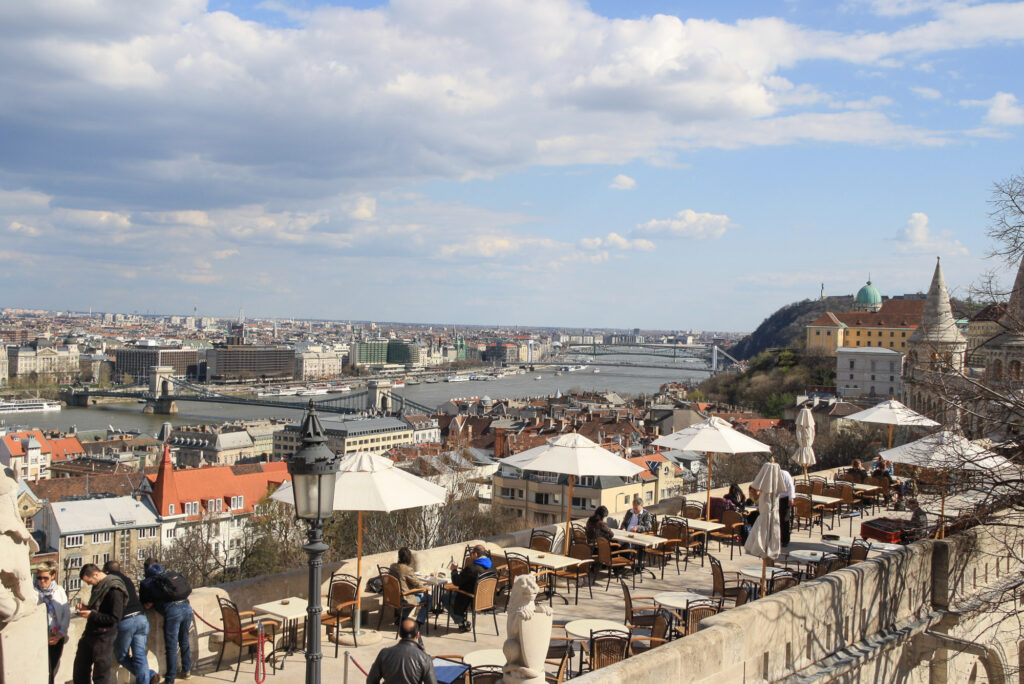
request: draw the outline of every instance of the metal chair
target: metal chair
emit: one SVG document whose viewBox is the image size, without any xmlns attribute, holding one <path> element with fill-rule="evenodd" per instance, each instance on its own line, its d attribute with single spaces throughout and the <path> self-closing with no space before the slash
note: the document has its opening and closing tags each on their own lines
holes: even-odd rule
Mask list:
<svg viewBox="0 0 1024 684">
<path fill-rule="evenodd" d="M 630 650 L 633 655 L 648 651 L 667 642 L 669 638 L 670 623 L 664 612 L 659 612 L 655 618 L 649 635 L 634 636 L 630 640 Z M 644 642 L 646 642 L 646 646 L 641 646 Z"/>
<path fill-rule="evenodd" d="M 327 608 L 322 617 L 321 622 L 326 629 L 329 636 L 333 630 L 335 634 L 335 657 L 338 657 L 339 641 L 337 632 L 343 623 L 347 622 L 351 624 L 354 645 L 358 647 L 357 635 L 355 627 L 354 616 L 359 579 L 349 574 L 338 573 L 331 576 L 328 592 L 324 596 L 327 600 Z"/>
<path fill-rule="evenodd" d="M 503 671 L 501 667 L 492 665 L 484 665 L 470 668 L 467 674 L 470 684 L 501 684 L 503 677 Z"/>
<path fill-rule="evenodd" d="M 592 632 L 586 646 L 586 662 L 591 672 L 621 661 L 629 656 L 631 633 L 627 630 L 600 630 Z"/>
<path fill-rule="evenodd" d="M 767 594 L 773 594 L 798 585 L 800 580 L 794 575 L 787 573 L 775 573 L 768 583 Z"/>
<path fill-rule="evenodd" d="M 592 587 L 590 576 L 594 561 L 593 555 L 590 546 L 585 542 L 574 542 L 571 547 L 568 556 L 579 559 L 579 563 L 554 572 L 555 577 L 565 578 L 567 591 L 570 589 L 569 583 L 571 579 L 575 582 L 575 604 L 578 605 L 578 598 L 580 581 L 585 579 L 591 599 L 593 598 Z"/>
<path fill-rule="evenodd" d="M 868 543 L 858 539 L 854 541 L 851 546 L 848 558 L 848 564 L 851 565 L 866 560 L 870 547 Z"/>
<path fill-rule="evenodd" d="M 712 595 L 734 600 L 742 586 L 742 582 L 741 575 L 737 572 L 733 572 L 725 573 L 722 568 L 721 562 L 712 556 L 708 555 L 712 570 L 713 580 Z M 727 574 L 732 577 L 726 577 Z"/>
<path fill-rule="evenodd" d="M 704 504 L 687 503 L 684 507 L 682 513 L 683 517 L 691 519 L 699 519 L 703 518 L 704 512 Z"/>
<path fill-rule="evenodd" d="M 506 552 L 507 586 L 511 588 L 517 577 L 533 573 L 539 587 L 547 592 L 550 606 L 552 603 L 553 587 L 551 586 L 553 571 L 549 569 L 535 568 L 530 565 L 528 558 L 524 555 L 512 552 Z"/>
<path fill-rule="evenodd" d="M 810 498 L 798 495 L 793 502 L 793 520 L 797 529 L 799 529 L 801 521 L 806 521 L 809 537 L 815 523 L 819 524 L 820 533 L 824 533 L 824 526 L 822 512 L 816 508 Z"/>
<path fill-rule="evenodd" d="M 706 618 L 718 614 L 722 609 L 722 599 L 707 599 L 705 600 L 697 600 L 688 602 L 686 612 L 686 635 L 694 634 L 698 629 L 699 623 Z"/>
<path fill-rule="evenodd" d="M 380 577 L 382 584 L 382 603 L 379 614 L 377 630 L 380 629 L 385 608 L 391 608 L 394 612 L 396 624 L 401 619 L 407 617 L 412 610 L 419 608 L 419 605 L 406 601 L 406 596 L 421 593 L 422 589 L 402 591 L 400 579 L 386 571 L 381 573 Z M 396 639 L 398 634 L 396 629 Z"/>
<path fill-rule="evenodd" d="M 470 609 L 472 616 L 472 628 L 474 641 L 476 641 L 477 615 L 488 612 L 492 614 L 494 621 L 496 635 L 499 634 L 496 616 L 497 609 L 496 604 L 496 593 L 498 582 L 497 576 L 491 573 L 484 573 L 479 576 L 473 594 L 458 588 L 450 589 L 454 592 L 471 598 Z M 446 630 L 450 625 L 451 615 L 449 611 L 446 620 Z"/>
<path fill-rule="evenodd" d="M 532 529 L 529 544 L 529 548 L 546 553 L 551 552 L 554 546 L 555 537 L 554 533 L 538 529 Z"/>
<path fill-rule="evenodd" d="M 738 511 L 734 510 L 727 510 L 722 513 L 721 522 L 724 526 L 722 529 L 711 532 L 711 537 L 715 539 L 719 542 L 719 551 L 721 548 L 721 542 L 725 540 L 730 542 L 730 560 L 733 560 L 734 550 L 738 545 L 742 556 L 742 550 L 740 530 L 744 528 L 744 522 L 742 514 Z"/>
<path fill-rule="evenodd" d="M 218 596 L 218 604 L 220 609 L 224 633 L 220 652 L 215 670 L 219 670 L 222 662 L 227 643 L 234 643 L 238 649 L 238 656 L 233 681 L 237 681 L 243 651 L 247 649 L 255 651 L 254 647 L 259 643 L 258 625 L 254 623 L 255 612 L 251 611 L 245 611 L 239 612 L 236 604 L 228 599 Z M 269 627 L 271 648 L 275 642 L 277 628 L 279 624 L 276 620 L 262 619 L 265 628 Z M 272 670 L 276 672 L 276 658 L 271 658 Z"/>
<path fill-rule="evenodd" d="M 630 590 L 625 581 L 620 578 L 620 582 L 623 592 L 625 612 L 624 624 L 629 628 L 646 627 L 652 627 L 659 610 L 653 602 L 653 597 L 645 596 L 631 596 Z M 650 607 L 639 610 L 634 609 L 633 603 L 634 601 L 647 603 Z"/>
<path fill-rule="evenodd" d="M 666 539 L 657 546 L 646 549 L 644 554 L 649 558 L 657 559 L 661 568 L 661 578 L 663 581 L 666 564 L 672 558 L 675 562 L 678 576 L 679 572 L 679 548 L 682 541 L 681 534 L 681 524 L 674 518 L 666 518 L 660 529 L 660 535 Z"/>
</svg>

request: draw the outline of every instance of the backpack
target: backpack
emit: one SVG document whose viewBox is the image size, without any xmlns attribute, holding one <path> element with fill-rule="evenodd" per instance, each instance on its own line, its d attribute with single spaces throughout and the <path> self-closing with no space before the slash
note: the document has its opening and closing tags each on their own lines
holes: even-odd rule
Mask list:
<svg viewBox="0 0 1024 684">
<path fill-rule="evenodd" d="M 177 572 L 168 570 L 153 579 L 156 587 L 164 596 L 166 602 L 172 602 L 186 599 L 191 593 L 192 590 L 187 580 Z"/>
</svg>

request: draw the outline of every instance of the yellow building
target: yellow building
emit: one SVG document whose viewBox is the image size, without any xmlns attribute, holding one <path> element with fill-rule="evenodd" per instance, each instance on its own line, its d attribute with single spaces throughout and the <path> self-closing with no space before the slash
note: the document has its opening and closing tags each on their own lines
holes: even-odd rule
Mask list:
<svg viewBox="0 0 1024 684">
<path fill-rule="evenodd" d="M 925 303 L 924 299 L 892 299 L 884 302 L 878 311 L 826 312 L 807 326 L 807 349 L 820 351 L 834 357 L 839 347 L 881 347 L 906 353 L 908 340 L 920 323 Z"/>
</svg>

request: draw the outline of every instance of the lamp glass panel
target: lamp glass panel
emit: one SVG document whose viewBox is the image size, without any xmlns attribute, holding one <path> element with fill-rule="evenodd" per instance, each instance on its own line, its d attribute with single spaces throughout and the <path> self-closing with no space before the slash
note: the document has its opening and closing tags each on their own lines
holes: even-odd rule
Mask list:
<svg viewBox="0 0 1024 684">
<path fill-rule="evenodd" d="M 318 514 L 318 506 L 320 498 L 319 489 L 319 477 L 314 474 L 293 474 L 293 487 L 297 517 L 304 519 L 316 519 Z"/>
<path fill-rule="evenodd" d="M 324 519 L 328 518 L 332 515 L 336 480 L 336 473 L 333 472 L 320 475 L 319 490 L 319 519 Z"/>
</svg>

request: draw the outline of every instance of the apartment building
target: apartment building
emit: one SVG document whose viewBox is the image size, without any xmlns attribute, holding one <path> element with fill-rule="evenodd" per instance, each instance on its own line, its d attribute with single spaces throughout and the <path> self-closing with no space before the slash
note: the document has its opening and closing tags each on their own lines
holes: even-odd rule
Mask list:
<svg viewBox="0 0 1024 684">
<path fill-rule="evenodd" d="M 414 444 L 414 427 L 401 419 L 391 417 L 348 420 L 333 416 L 321 416 L 321 422 L 328 440 L 327 445 L 334 453 L 345 454 L 361 451 L 382 454 L 397 446 Z M 297 451 L 301 443 L 300 424 L 289 424 L 281 431 L 274 434 L 274 460 L 282 460 L 288 458 Z"/>
</svg>

